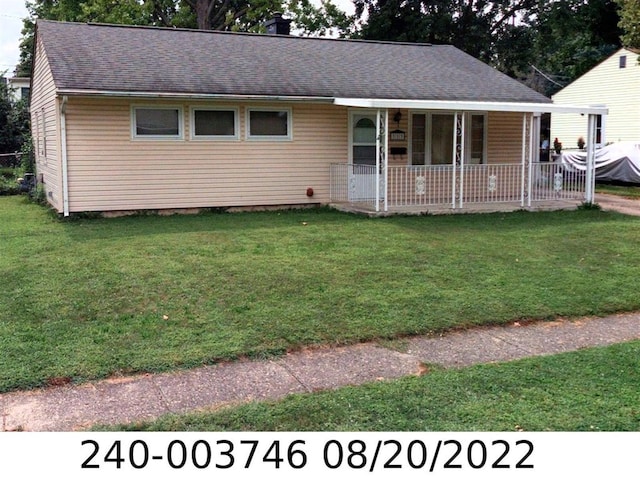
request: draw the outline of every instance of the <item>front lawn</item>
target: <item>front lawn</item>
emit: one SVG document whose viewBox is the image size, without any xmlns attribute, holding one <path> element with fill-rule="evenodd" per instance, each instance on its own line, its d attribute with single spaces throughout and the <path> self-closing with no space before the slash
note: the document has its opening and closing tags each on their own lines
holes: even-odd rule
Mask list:
<svg viewBox="0 0 640 480">
<path fill-rule="evenodd" d="M 240 357 L 271 355 L 312 344 L 337 344 L 443 331 L 447 329 L 529 318 L 599 314 L 640 309 L 637 280 L 640 269 L 640 219 L 591 209 L 569 212 L 369 218 L 323 210 L 231 214 L 207 213 L 195 216 L 150 216 L 62 221 L 22 197 L 4 197 L 0 199 L 0 276 L 3 288 L 0 297 L 0 391 L 100 378 L 113 374 L 168 370 Z"/>
<path fill-rule="evenodd" d="M 319 393 L 292 395 L 281 401 L 256 403 L 215 411 L 166 416 L 156 421 L 122 426 L 100 427 L 112 430 L 188 431 L 504 431 L 640 431 L 640 371 L 637 367 L 640 354 L 640 341 L 595 348 L 546 357 L 537 357 L 499 364 L 480 365 L 459 370 L 439 370 L 422 377 L 412 377 Z"/>
</svg>

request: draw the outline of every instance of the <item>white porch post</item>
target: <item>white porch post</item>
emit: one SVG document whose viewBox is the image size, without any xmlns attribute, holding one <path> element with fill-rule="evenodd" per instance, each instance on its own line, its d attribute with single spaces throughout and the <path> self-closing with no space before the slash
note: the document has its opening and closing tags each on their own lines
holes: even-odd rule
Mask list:
<svg viewBox="0 0 640 480">
<path fill-rule="evenodd" d="M 533 179 L 534 150 L 534 143 L 533 141 L 535 136 L 534 129 L 534 116 L 532 112 L 529 116 L 528 141 L 528 179 L 527 206 L 531 208 L 532 200 Z"/>
<path fill-rule="evenodd" d="M 387 133 L 388 129 L 388 109 L 378 109 L 376 115 L 376 191 L 375 208 L 376 212 L 380 212 L 380 195 L 384 194 L 384 211 L 388 211 L 387 178 L 388 137 Z"/>
<path fill-rule="evenodd" d="M 597 116 L 593 114 L 588 114 L 587 148 L 585 190 L 585 203 L 594 203 L 595 177 L 595 151 L 597 120 Z"/>
<path fill-rule="evenodd" d="M 464 185 L 464 174 L 465 142 L 465 125 L 466 115 L 464 111 L 460 113 L 456 112 L 455 117 L 455 128 L 456 140 L 454 144 L 454 170 L 459 169 L 459 186 L 458 191 L 459 201 L 458 205 L 461 209 L 463 207 Z"/>
<path fill-rule="evenodd" d="M 525 205 L 525 191 L 526 169 L 526 133 L 527 119 L 527 115 L 523 113 L 522 139 L 521 172 L 521 206 L 524 207 Z"/>
<path fill-rule="evenodd" d="M 454 209 L 456 208 L 457 201 L 457 194 L 458 190 L 457 185 L 458 178 L 457 171 L 457 156 L 458 138 L 457 125 L 458 113 L 456 112 L 454 116 L 454 122 L 452 143 L 453 147 L 452 156 L 452 191 L 451 208 Z"/>
</svg>

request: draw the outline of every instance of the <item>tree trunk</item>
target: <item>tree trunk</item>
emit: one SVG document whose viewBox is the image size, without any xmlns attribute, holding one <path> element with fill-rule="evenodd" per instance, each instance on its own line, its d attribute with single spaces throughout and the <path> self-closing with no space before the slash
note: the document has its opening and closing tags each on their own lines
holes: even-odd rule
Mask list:
<svg viewBox="0 0 640 480">
<path fill-rule="evenodd" d="M 196 0 L 195 9 L 198 29 L 207 30 L 211 30 L 211 24 L 209 16 L 210 10 L 210 6 L 215 0 Z"/>
</svg>

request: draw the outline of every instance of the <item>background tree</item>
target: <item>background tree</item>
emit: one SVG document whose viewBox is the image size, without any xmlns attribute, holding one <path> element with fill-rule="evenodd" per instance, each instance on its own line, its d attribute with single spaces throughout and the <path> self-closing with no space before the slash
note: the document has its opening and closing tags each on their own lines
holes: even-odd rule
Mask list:
<svg viewBox="0 0 640 480">
<path fill-rule="evenodd" d="M 533 68 L 526 83 L 549 96 L 589 70 L 620 47 L 621 30 L 618 26 L 619 18 L 615 1 L 611 0 L 564 0 L 541 5 L 538 18 L 531 24 L 536 32 L 530 61 Z"/>
<path fill-rule="evenodd" d="M 633 48 L 640 49 L 640 0 L 616 0 L 620 8 L 620 19 L 619 26 L 623 32 L 621 38 L 623 45 L 628 48 Z"/>
<path fill-rule="evenodd" d="M 14 101 L 9 87 L 2 77 L 2 72 L 0 72 L 0 153 L 13 153 L 21 150 L 22 145 L 29 135 L 29 122 L 28 103 L 26 99 Z"/>
<path fill-rule="evenodd" d="M 615 0 L 560 0 L 552 2 L 535 0 L 354 0 L 357 16 L 361 23 L 356 33 L 359 38 L 452 44 L 545 94 L 549 95 L 587 71 L 620 46 L 617 6 Z M 638 3 L 640 0 L 620 0 Z"/>
</svg>

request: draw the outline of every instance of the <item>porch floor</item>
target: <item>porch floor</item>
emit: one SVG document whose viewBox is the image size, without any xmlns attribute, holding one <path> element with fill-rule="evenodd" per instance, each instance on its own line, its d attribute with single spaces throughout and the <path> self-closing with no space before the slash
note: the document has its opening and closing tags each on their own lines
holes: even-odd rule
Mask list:
<svg viewBox="0 0 640 480">
<path fill-rule="evenodd" d="M 510 212 L 522 210 L 527 211 L 539 211 L 572 210 L 577 208 L 583 201 L 568 199 L 531 202 L 531 206 L 522 206 L 520 202 L 492 203 L 470 203 L 463 206 L 463 208 L 453 208 L 449 205 L 434 205 L 389 207 L 388 211 L 382 211 L 376 212 L 375 207 L 367 203 L 348 202 L 342 203 L 332 203 L 328 206 L 337 210 L 350 213 L 363 214 L 372 217 L 382 217 L 396 215 L 433 215 L 464 214 Z"/>
</svg>

